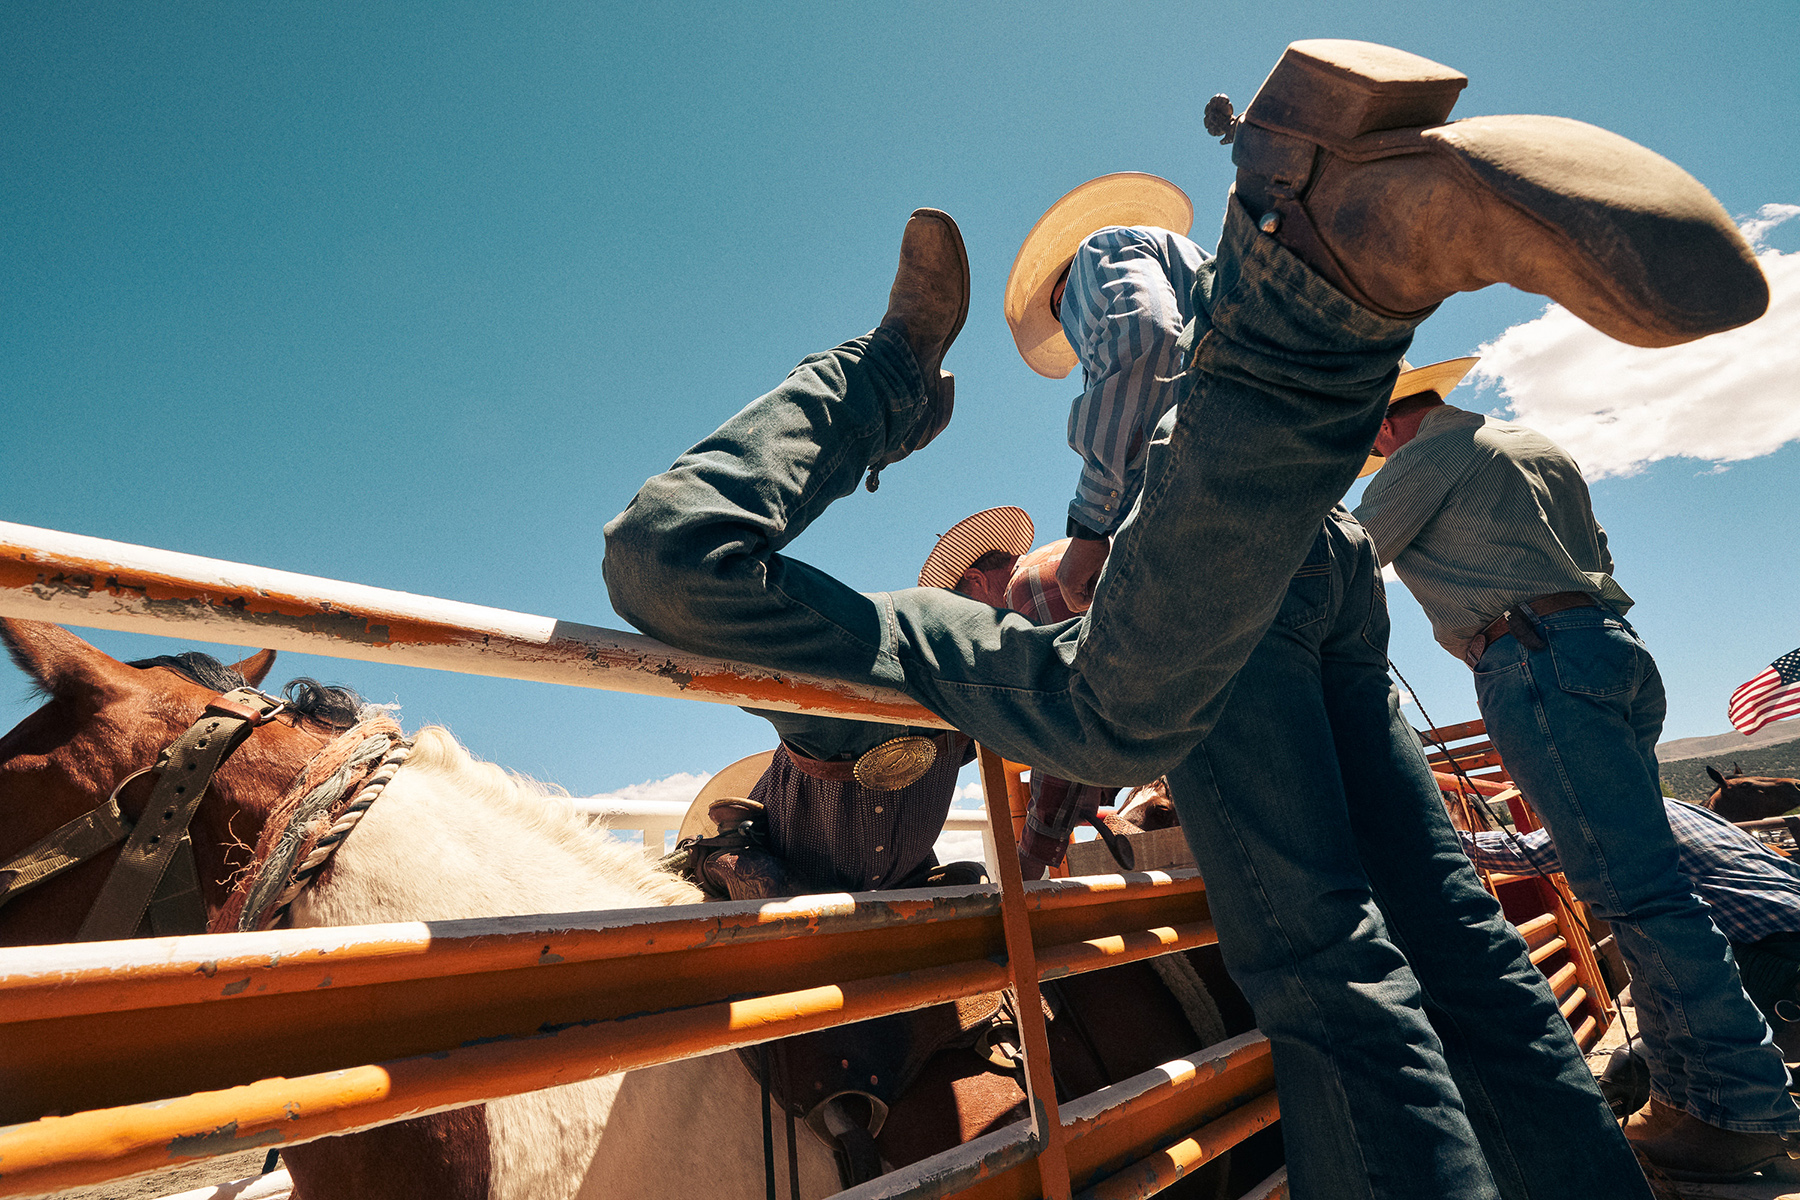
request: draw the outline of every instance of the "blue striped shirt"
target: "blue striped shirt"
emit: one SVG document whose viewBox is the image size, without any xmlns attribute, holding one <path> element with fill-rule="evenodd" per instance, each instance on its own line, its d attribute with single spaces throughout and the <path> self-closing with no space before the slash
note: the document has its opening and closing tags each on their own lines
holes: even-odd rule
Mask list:
<svg viewBox="0 0 1800 1200">
<path fill-rule="evenodd" d="M 1074 255 L 1061 308 L 1062 327 L 1084 370 L 1084 391 L 1073 403 L 1068 430 L 1068 443 L 1083 459 L 1082 473 L 1068 513 L 1084 526 L 1109 534 L 1117 528 L 1141 491 L 1145 450 L 1158 421 L 1175 401 L 1179 363 L 1176 343 L 1190 317 L 1195 274 L 1211 256 L 1190 240 L 1169 230 L 1147 227 L 1107 227 L 1088 236 Z"/>
<path fill-rule="evenodd" d="M 1678 868 L 1701 899 L 1712 909 L 1714 922 L 1732 943 L 1749 944 L 1775 933 L 1800 932 L 1800 864 L 1765 849 L 1755 838 L 1708 810 L 1665 797 L 1664 803 L 1678 851 Z M 1498 832 L 1458 833 L 1474 864 L 1490 870 L 1529 873 L 1533 867 L 1545 872 L 1561 871 L 1559 859 L 1546 829 L 1515 835 Z"/>
</svg>

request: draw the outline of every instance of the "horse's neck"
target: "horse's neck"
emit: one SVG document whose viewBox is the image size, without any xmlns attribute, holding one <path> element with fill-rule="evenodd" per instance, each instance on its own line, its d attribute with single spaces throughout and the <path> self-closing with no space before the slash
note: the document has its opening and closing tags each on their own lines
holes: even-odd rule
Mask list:
<svg viewBox="0 0 1800 1200">
<path fill-rule="evenodd" d="M 314 926 L 646 907 L 699 898 L 649 866 L 641 850 L 603 837 L 599 832 L 536 816 L 528 810 L 535 797 L 508 802 L 457 787 L 455 777 L 434 771 L 402 769 L 338 849 L 328 872 L 293 905 L 293 924 Z"/>
</svg>

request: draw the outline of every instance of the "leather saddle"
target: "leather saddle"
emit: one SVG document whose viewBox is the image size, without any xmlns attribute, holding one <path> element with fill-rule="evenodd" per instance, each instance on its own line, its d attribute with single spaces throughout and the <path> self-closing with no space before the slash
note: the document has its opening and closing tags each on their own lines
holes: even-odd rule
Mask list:
<svg viewBox="0 0 1800 1200">
<path fill-rule="evenodd" d="M 994 992 L 930 1008 L 819 1031 L 739 1051 L 741 1060 L 760 1083 L 768 1062 L 768 1094 L 779 1110 L 802 1121 L 834 1151 L 845 1188 L 958 1145 L 1028 1116 L 1016 1017 L 1009 993 Z M 1149 962 L 1140 962 L 1045 984 L 1042 993 L 1058 1099 L 1087 1094 L 1224 1038 L 1224 1026 L 1202 1030 Z"/>
</svg>

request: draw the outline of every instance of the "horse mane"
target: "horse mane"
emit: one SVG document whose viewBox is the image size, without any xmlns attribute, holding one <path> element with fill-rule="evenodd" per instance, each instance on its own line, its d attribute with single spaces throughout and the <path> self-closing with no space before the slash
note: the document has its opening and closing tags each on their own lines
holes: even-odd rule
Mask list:
<svg viewBox="0 0 1800 1200">
<path fill-rule="evenodd" d="M 358 723 L 372 706 L 353 690 L 337 685 L 327 685 L 307 676 L 288 681 L 280 693 L 293 711 L 302 716 L 334 728 L 347 729 Z M 139 669 L 164 668 L 172 670 L 200 686 L 222 693 L 246 686 L 246 681 L 239 672 L 209 655 L 193 650 L 174 655 L 163 655 L 129 662 L 124 665 Z"/>
<path fill-rule="evenodd" d="M 413 752 L 407 763 L 407 770 L 436 772 L 461 793 L 477 798 L 561 846 L 573 856 L 591 862 L 613 878 L 636 888 L 652 903 L 667 905 L 697 903 L 705 899 L 700 891 L 680 877 L 657 868 L 640 849 L 614 838 L 575 810 L 566 791 L 474 757 L 445 727 L 425 726 L 413 736 Z"/>
</svg>

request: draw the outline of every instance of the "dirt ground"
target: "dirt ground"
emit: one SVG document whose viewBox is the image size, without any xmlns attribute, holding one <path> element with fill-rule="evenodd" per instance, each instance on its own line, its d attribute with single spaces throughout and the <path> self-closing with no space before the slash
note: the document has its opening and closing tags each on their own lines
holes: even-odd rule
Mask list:
<svg viewBox="0 0 1800 1200">
<path fill-rule="evenodd" d="M 266 1148 L 210 1159 L 132 1179 L 53 1193 L 57 1200 L 149 1200 L 202 1187 L 218 1185 L 261 1173 L 267 1153 Z"/>
<path fill-rule="evenodd" d="M 1651 1170 L 1647 1172 L 1653 1194 L 1660 1200 L 1800 1200 L 1800 1170 L 1796 1170 L 1792 1181 L 1749 1184 L 1701 1184 L 1673 1181 L 1661 1178 Z M 1608 1056 L 1614 1048 L 1624 1043 L 1626 1026 L 1636 1029 L 1635 1011 L 1629 1006 L 1629 989 L 1622 998 L 1621 1011 L 1624 1019 L 1615 1021 L 1606 1034 L 1586 1056 L 1596 1075 L 1604 1068 Z M 1790 1070 L 1800 1079 L 1800 1064 L 1790 1063 Z"/>
</svg>

